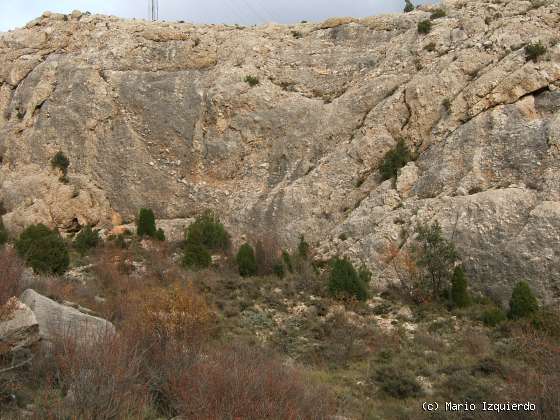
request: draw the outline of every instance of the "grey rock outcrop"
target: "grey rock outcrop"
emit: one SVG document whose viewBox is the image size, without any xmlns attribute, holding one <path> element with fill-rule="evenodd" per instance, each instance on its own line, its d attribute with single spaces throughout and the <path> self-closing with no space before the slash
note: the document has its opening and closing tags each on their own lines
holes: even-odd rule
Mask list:
<svg viewBox="0 0 560 420">
<path fill-rule="evenodd" d="M 24 303 L 32 310 L 39 325 L 39 331 L 41 338 L 47 342 L 51 342 L 58 339 L 63 339 L 71 337 L 76 339 L 80 342 L 94 342 L 99 341 L 108 336 L 115 334 L 115 328 L 109 321 L 80 312 L 78 309 L 60 304 L 38 293 L 30 288 L 22 293 L 20 300 Z"/>
<path fill-rule="evenodd" d="M 0 199 L 6 209 L 5 221 L 11 232 L 38 221 L 70 231 L 87 223 L 110 227 L 113 211 L 130 221 L 141 207 L 151 207 L 160 219 L 189 219 L 208 207 L 219 213 L 236 240 L 243 234 L 275 234 L 285 246 L 294 246 L 302 232 L 319 250 L 319 259 L 339 253 L 368 264 L 379 284 L 396 280 L 382 255 L 390 244 L 407 247 L 416 223 L 439 220 L 447 236 L 455 238 L 473 285 L 509 292 L 513 283 L 526 278 L 546 302 L 560 298 L 560 149 L 560 5 L 555 1 L 539 4 L 525 1 L 444 0 L 446 17 L 434 20 L 430 34 L 418 34 L 417 22 L 430 17 L 431 5 L 403 15 L 332 19 L 321 24 L 267 25 L 253 28 L 161 22 L 153 23 L 102 16 L 45 14 L 22 29 L 0 35 Z M 401 138 L 419 155 L 415 163 L 403 169 L 396 183 L 382 182 L 377 171 L 384 155 Z M 70 158 L 69 185 L 60 185 L 48 162 L 59 149 Z M 535 61 L 527 60 L 523 46 L 540 40 L 548 51 Z M 259 85 L 251 86 L 243 80 L 249 75 L 259 78 Z"/>
</svg>

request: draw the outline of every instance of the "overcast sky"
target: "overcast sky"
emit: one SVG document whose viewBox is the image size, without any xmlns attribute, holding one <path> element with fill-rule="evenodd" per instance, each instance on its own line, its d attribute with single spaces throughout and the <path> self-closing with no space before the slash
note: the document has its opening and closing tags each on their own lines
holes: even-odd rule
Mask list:
<svg viewBox="0 0 560 420">
<path fill-rule="evenodd" d="M 382 13 L 403 11 L 404 0 L 159 0 L 160 20 L 182 20 L 198 23 L 237 23 L 247 25 L 267 22 L 292 23 L 303 20 L 318 21 L 334 16 L 368 16 Z M 148 18 L 149 0 L 0 0 L 0 31 L 4 31 L 25 25 L 29 21 L 41 15 L 43 11 L 48 10 L 55 12 L 69 13 L 75 9 L 130 18 Z M 413 0 L 413 3 L 429 3 L 429 0 Z"/>
</svg>

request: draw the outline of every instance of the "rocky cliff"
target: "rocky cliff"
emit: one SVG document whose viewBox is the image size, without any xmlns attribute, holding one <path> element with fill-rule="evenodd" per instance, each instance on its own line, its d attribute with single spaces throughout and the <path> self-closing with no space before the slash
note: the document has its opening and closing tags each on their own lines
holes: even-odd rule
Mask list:
<svg viewBox="0 0 560 420">
<path fill-rule="evenodd" d="M 389 245 L 406 246 L 417 223 L 439 220 L 447 236 L 455 240 L 471 279 L 478 285 L 506 296 L 515 280 L 528 279 L 546 301 L 560 297 L 560 10 L 558 2 L 444 0 L 445 17 L 434 19 L 429 34 L 419 34 L 417 23 L 429 18 L 435 6 L 425 6 L 408 14 L 379 16 L 363 19 L 339 18 L 318 24 L 270 25 L 247 28 L 223 25 L 197 26 L 185 23 L 130 21 L 75 12 L 69 16 L 46 13 L 22 29 L 0 35 L 0 200 L 5 210 L 4 222 L 14 234 L 28 224 L 40 221 L 70 232 L 88 223 L 109 227 L 116 212 L 130 220 L 140 207 L 151 207 L 161 219 L 188 218 L 209 207 L 219 213 L 235 236 L 243 234 L 276 234 L 285 245 L 293 245 L 301 233 L 319 249 L 319 259 L 339 253 L 368 264 L 380 284 L 394 279 L 395 273 L 382 257 Z M 403 169 L 396 181 L 381 181 L 378 169 L 383 156 L 402 138 L 419 157 Z M 50 159 L 60 149 L 70 158 L 69 183 L 63 184 L 50 166 Z M 547 48 L 544 56 L 528 61 L 524 46 L 538 40 Z M 248 75 L 259 79 L 254 86 L 244 80 Z"/>
</svg>

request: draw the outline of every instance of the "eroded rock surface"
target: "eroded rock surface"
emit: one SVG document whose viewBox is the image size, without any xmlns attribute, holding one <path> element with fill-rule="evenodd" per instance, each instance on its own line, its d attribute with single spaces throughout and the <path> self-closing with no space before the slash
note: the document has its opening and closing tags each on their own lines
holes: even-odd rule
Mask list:
<svg viewBox="0 0 560 420">
<path fill-rule="evenodd" d="M 100 318 L 86 314 L 73 307 L 58 303 L 38 293 L 30 288 L 22 293 L 20 300 L 32 310 L 39 325 L 39 331 L 41 338 L 47 342 L 64 339 L 71 337 L 75 338 L 80 342 L 97 342 L 116 333 L 115 327 L 110 322 Z"/>
<path fill-rule="evenodd" d="M 334 19 L 319 24 L 267 25 L 254 28 L 136 21 L 76 13 L 69 17 L 47 13 L 22 29 L 0 35 L 0 198 L 7 212 L 3 219 L 13 232 L 37 220 L 69 231 L 87 223 L 109 228 L 115 211 L 129 222 L 141 206 L 153 208 L 158 219 L 187 219 L 210 207 L 221 215 L 236 239 L 247 233 L 275 233 L 286 246 L 294 246 L 302 232 L 319 250 L 321 259 L 339 253 L 368 264 L 380 284 L 395 280 L 382 255 L 390 243 L 406 247 L 416 223 L 439 220 L 446 234 L 456 241 L 473 284 L 509 292 L 513 283 L 527 278 L 545 301 L 559 298 L 560 262 L 560 112 L 560 5 L 556 2 L 444 0 L 446 17 L 434 20 L 432 31 L 426 35 L 418 34 L 417 23 L 430 17 L 431 5 L 407 14 Z M 396 183 L 380 180 L 378 168 L 384 155 L 401 138 L 419 155 L 415 163 L 403 169 Z M 59 149 L 70 158 L 69 184 L 60 185 L 48 162 Z M 538 41 L 548 49 L 537 61 L 527 60 L 523 46 Z M 244 81 L 247 75 L 259 78 L 259 84 L 253 87 Z"/>
</svg>

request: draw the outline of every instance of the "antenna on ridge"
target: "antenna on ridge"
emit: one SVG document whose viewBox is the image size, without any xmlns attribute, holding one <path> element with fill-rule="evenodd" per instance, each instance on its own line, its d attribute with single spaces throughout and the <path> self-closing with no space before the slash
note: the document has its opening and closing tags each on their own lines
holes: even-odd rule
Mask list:
<svg viewBox="0 0 560 420">
<path fill-rule="evenodd" d="M 159 16 L 159 0 L 150 0 L 150 10 L 151 20 L 154 21 L 158 20 Z"/>
</svg>

